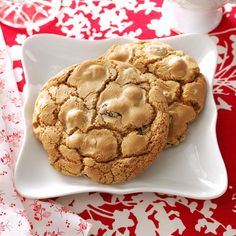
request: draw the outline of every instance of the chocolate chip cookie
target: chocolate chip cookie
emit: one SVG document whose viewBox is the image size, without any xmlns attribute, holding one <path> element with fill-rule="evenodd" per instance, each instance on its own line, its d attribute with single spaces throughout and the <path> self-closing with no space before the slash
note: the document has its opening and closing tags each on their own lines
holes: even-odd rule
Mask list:
<svg viewBox="0 0 236 236">
<path fill-rule="evenodd" d="M 36 101 L 33 116 L 33 132 L 42 143 L 48 154 L 50 164 L 57 170 L 66 175 L 77 176 L 85 175 L 99 183 L 108 184 L 121 183 L 136 177 L 152 164 L 166 144 L 168 134 L 169 122 L 168 106 L 166 99 L 156 85 L 152 87 L 153 74 L 143 74 L 133 66 L 127 63 L 109 60 L 89 60 L 77 65 L 72 66 L 50 79 L 41 90 Z"/>
<path fill-rule="evenodd" d="M 167 144 L 167 146 L 176 145 L 184 139 L 188 128 L 188 123 L 194 120 L 203 108 L 205 101 L 207 85 L 204 77 L 200 72 L 199 66 L 191 56 L 186 55 L 181 51 L 176 51 L 170 46 L 162 42 L 146 41 L 140 41 L 121 45 L 113 45 L 101 58 L 110 59 L 130 63 L 143 73 L 150 73 L 156 76 L 155 83 L 162 91 L 168 102 L 170 118 L 170 126 Z"/>
</svg>

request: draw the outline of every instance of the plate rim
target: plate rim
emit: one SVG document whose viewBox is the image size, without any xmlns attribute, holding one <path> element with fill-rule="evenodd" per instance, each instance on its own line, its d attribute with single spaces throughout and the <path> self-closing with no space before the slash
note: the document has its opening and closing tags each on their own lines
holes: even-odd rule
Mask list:
<svg viewBox="0 0 236 236">
<path fill-rule="evenodd" d="M 28 194 L 18 186 L 16 176 L 19 164 L 21 159 L 22 153 L 25 147 L 27 130 L 27 125 L 25 117 L 26 107 L 29 102 L 29 85 L 31 80 L 29 78 L 27 67 L 23 51 L 24 52 L 28 45 L 32 41 L 40 39 L 39 38 L 43 39 L 52 38 L 65 40 L 72 41 L 79 41 L 93 43 L 98 43 L 99 41 L 103 43 L 109 41 L 115 40 L 134 41 L 139 41 L 139 39 L 131 39 L 127 37 L 116 37 L 105 39 L 93 40 L 69 38 L 61 35 L 49 34 L 39 34 L 28 37 L 25 41 L 22 48 L 22 63 L 25 76 L 26 83 L 24 87 L 25 98 L 23 106 L 23 115 L 24 133 L 24 137 L 22 142 L 20 151 L 16 161 L 14 172 L 14 180 L 15 186 L 18 192 L 23 196 L 29 198 L 39 198 L 39 199 L 55 197 L 55 195 L 51 194 L 40 196 L 39 195 L 35 196 L 32 194 Z M 216 125 L 218 113 L 217 110 L 213 95 L 213 91 L 212 89 L 214 78 L 214 73 L 216 69 L 217 63 L 217 58 L 216 56 L 214 63 L 212 78 L 209 82 L 210 95 L 210 99 L 213 101 L 212 106 L 214 113 L 212 119 L 212 123 L 214 127 L 214 136 L 219 152 L 224 174 L 224 184 L 218 192 L 216 191 L 211 194 L 206 194 L 205 198 L 202 193 L 200 197 L 199 197 L 190 193 L 180 194 L 173 193 L 173 190 L 169 189 L 169 191 L 166 190 L 162 191 L 158 191 L 158 193 L 165 194 L 169 194 L 176 195 L 189 198 L 198 199 L 213 199 L 218 197 L 224 194 L 227 189 L 228 183 L 228 179 L 226 167 L 221 153 L 219 147 L 217 139 L 216 129 Z M 156 190 L 149 187 L 143 187 L 139 189 L 136 187 L 132 189 L 110 189 L 109 191 L 105 190 L 104 191 L 94 186 L 92 191 L 99 192 L 103 192 L 115 194 L 123 194 L 139 192 L 156 192 Z M 182 35 L 178 35 L 169 37 L 162 38 L 148 39 L 140 39 L 143 40 L 149 40 L 164 41 L 170 38 L 177 38 L 179 39 L 189 37 L 203 37 L 211 42 L 215 50 L 216 55 L 218 55 L 216 46 L 212 39 L 208 35 L 198 34 L 186 34 Z M 79 193 L 91 192 L 87 190 L 78 191 L 74 190 L 69 193 L 63 193 L 56 196 L 64 196 Z"/>
</svg>

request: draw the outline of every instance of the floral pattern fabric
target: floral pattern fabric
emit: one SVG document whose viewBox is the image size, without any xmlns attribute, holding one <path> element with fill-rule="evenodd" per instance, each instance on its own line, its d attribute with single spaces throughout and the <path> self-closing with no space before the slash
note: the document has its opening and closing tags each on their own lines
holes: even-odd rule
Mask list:
<svg viewBox="0 0 236 236">
<path fill-rule="evenodd" d="M 236 119 L 236 7 L 229 4 L 225 5 L 223 19 L 219 27 L 209 34 L 218 46 L 218 61 L 213 90 L 216 104 L 218 108 L 217 135 L 219 146 L 227 169 L 229 181 L 228 189 L 224 195 L 217 199 L 201 201 L 175 196 L 171 196 L 154 193 L 139 193 L 120 195 L 101 193 L 86 193 L 52 199 L 40 200 L 30 200 L 23 198 L 14 190 L 13 177 L 13 165 L 19 151 L 19 147 L 23 137 L 23 130 L 21 118 L 22 104 L 22 93 L 25 83 L 21 62 L 21 49 L 23 41 L 30 35 L 40 33 L 53 33 L 80 39 L 100 39 L 118 36 L 125 36 L 130 38 L 147 39 L 175 35 L 164 22 L 161 15 L 162 0 L 129 0 L 125 1 L 105 0 L 63 0 L 60 14 L 51 22 L 43 26 L 30 25 L 25 29 L 15 29 L 1 24 L 7 47 L 1 41 L 0 54 L 0 189 L 0 235 L 86 235 L 92 223 L 91 235 L 107 236 L 130 235 L 218 235 L 231 236 L 236 235 L 236 151 L 235 147 L 236 133 L 236 128 L 234 124 Z"/>
</svg>

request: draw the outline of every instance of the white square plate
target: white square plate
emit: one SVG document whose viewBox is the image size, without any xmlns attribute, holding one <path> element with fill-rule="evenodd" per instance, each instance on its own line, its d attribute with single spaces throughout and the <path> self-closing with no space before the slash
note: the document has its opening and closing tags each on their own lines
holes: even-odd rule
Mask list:
<svg viewBox="0 0 236 236">
<path fill-rule="evenodd" d="M 132 41 L 126 38 L 116 38 L 97 41 L 77 40 L 54 35 L 36 35 L 26 40 L 23 46 L 23 65 L 26 77 L 27 84 L 26 91 L 26 100 L 24 106 L 25 134 L 24 142 L 15 168 L 15 184 L 16 188 L 21 195 L 30 198 L 45 198 L 92 191 L 115 193 L 120 194 L 136 192 L 155 192 L 178 195 L 198 199 L 206 199 L 215 198 L 223 194 L 227 187 L 227 176 L 225 166 L 218 147 L 215 127 L 216 125 L 217 113 L 212 93 L 212 89 L 213 76 L 215 71 L 217 54 L 216 46 L 208 36 L 204 35 L 183 35 L 157 40 L 164 41 L 172 46 L 176 49 L 182 50 L 196 59 L 200 66 L 202 73 L 206 76 L 208 84 L 208 92 L 204 111 L 200 115 L 198 119 L 190 125 L 190 129 L 185 141 L 181 144 L 175 147 L 163 151 L 160 156 L 147 171 L 137 178 L 129 182 L 118 185 L 105 185 L 97 184 L 86 178 L 82 177 L 71 177 L 65 176 L 57 172 L 48 164 L 47 155 L 39 141 L 34 137 L 31 124 L 34 105 L 35 100 L 41 87 L 50 77 L 69 65 L 82 62 L 83 60 L 96 58 L 105 52 L 109 47 L 115 43 L 126 43 Z"/>
</svg>

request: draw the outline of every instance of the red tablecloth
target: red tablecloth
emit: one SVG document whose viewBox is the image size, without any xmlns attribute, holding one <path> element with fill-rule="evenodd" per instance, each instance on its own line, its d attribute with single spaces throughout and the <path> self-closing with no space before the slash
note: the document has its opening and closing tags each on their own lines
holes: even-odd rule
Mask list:
<svg viewBox="0 0 236 236">
<path fill-rule="evenodd" d="M 219 27 L 210 34 L 217 44 L 219 53 L 217 69 L 215 76 L 214 94 L 216 103 L 218 107 L 217 134 L 220 149 L 227 168 L 229 183 L 227 191 L 224 195 L 217 199 L 204 201 L 187 199 L 182 197 L 161 195 L 154 193 L 141 193 L 121 195 L 116 195 L 101 193 L 91 193 L 81 194 L 55 199 L 71 211 L 76 213 L 86 220 L 92 223 L 93 227 L 91 231 L 92 235 L 212 235 L 236 235 L 236 146 L 236 43 L 236 8 L 228 4 L 224 10 L 223 19 Z M 23 41 L 31 34 L 46 33 L 53 33 L 77 38 L 90 39 L 100 39 L 124 35 L 129 37 L 141 39 L 151 39 L 175 34 L 164 24 L 161 18 L 161 0 L 135 0 L 123 1 L 93 0 L 83 1 L 78 0 L 74 1 L 65 1 L 60 13 L 53 21 L 37 29 L 17 29 L 1 24 L 2 30 L 11 55 L 19 89 L 22 92 L 25 83 L 20 58 L 20 52 Z M 1 217 L 0 219 L 0 236 L 1 234 Z"/>
</svg>

